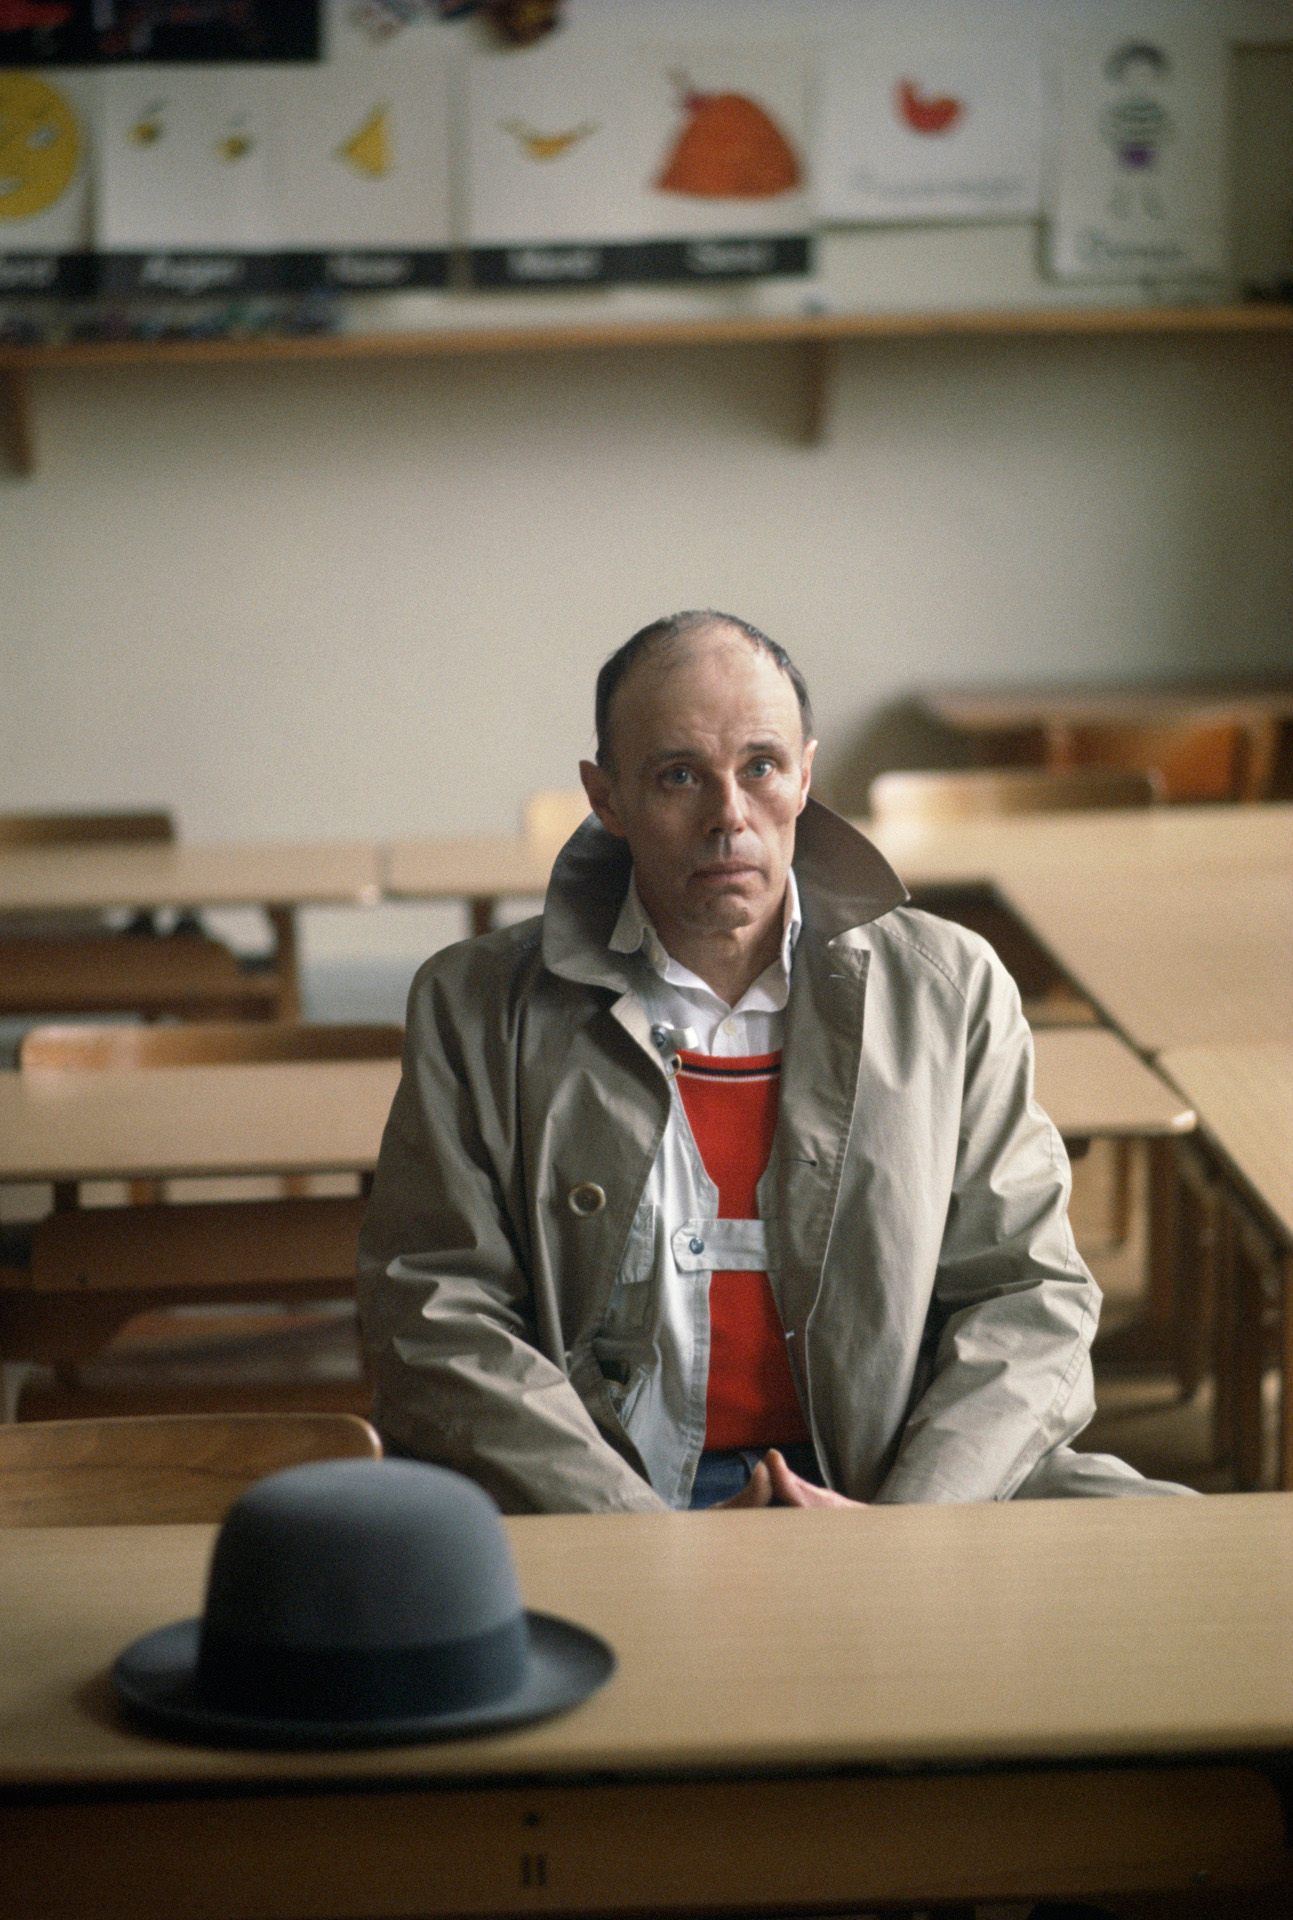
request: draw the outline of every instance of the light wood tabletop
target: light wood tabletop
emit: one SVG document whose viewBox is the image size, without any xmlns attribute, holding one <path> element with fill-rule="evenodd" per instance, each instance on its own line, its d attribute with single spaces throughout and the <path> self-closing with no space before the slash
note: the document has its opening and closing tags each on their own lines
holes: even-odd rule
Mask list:
<svg viewBox="0 0 1293 1920">
<path fill-rule="evenodd" d="M 211 1528 L 0 1529 L 0 1615 L 9 1656 L 0 1668 L 0 1784 L 20 1784 L 399 1776 L 466 1777 L 634 1768 L 665 1772 L 901 1764 L 958 1765 L 1284 1749 L 1293 1743 L 1293 1494 L 1031 1502 L 697 1514 L 540 1516 L 507 1521 L 526 1605 L 572 1619 L 610 1640 L 620 1665 L 610 1684 L 574 1712 L 547 1723 L 471 1741 L 352 1754 L 235 1753 L 156 1740 L 125 1726 L 101 1689 L 105 1669 L 134 1636 L 200 1611 Z"/>
<path fill-rule="evenodd" d="M 0 912 L 35 912 L 53 909 L 163 908 L 233 905 L 374 904 L 381 895 L 377 848 L 361 843 L 288 843 L 201 845 L 179 842 L 159 845 L 68 847 L 0 851 Z"/>
<path fill-rule="evenodd" d="M 1186 1133 L 1195 1126 L 1195 1114 L 1187 1101 L 1115 1034 L 1104 1028 L 1043 1029 L 1034 1034 L 1036 1097 L 1063 1136 L 1070 1138 L 1108 1138 L 1151 1137 Z"/>
<path fill-rule="evenodd" d="M 365 1171 L 373 1166 L 400 1073 L 400 1062 L 388 1060 L 173 1067 L 148 1072 L 33 1069 L 0 1073 L 0 1181 L 155 1178 L 200 1174 Z M 1037 1098 L 1068 1137 L 1181 1132 L 1193 1124 L 1189 1107 L 1112 1034 L 1088 1030 L 1047 1032 L 1037 1035 Z"/>
<path fill-rule="evenodd" d="M 970 731 L 998 731 L 1057 723 L 1116 721 L 1136 722 L 1190 716 L 1198 713 L 1293 718 L 1293 684 L 1245 687 L 1221 684 L 1190 687 L 1150 686 L 1098 687 L 928 688 L 918 696 L 923 709 L 951 726 Z"/>
<path fill-rule="evenodd" d="M 1050 953 L 1119 1030 L 1143 1052 L 1214 1042 L 1293 1041 L 1293 867 L 1272 864 L 1180 871 L 1164 867 L 1127 876 L 1112 871 L 1097 887 L 1063 872 L 1014 871 L 1002 886 L 1006 898 Z"/>
<path fill-rule="evenodd" d="M 1172 1048 L 1160 1057 L 1161 1068 L 1196 1106 L 1203 1126 L 1269 1213 L 1276 1219 L 1288 1244 L 1293 1247 L 1293 1043 L 1270 1042 Z"/>
<path fill-rule="evenodd" d="M 537 1517 L 507 1522 L 526 1604 L 584 1624 L 611 1642 L 619 1665 L 605 1688 L 562 1717 L 506 1733 L 419 1747 L 292 1755 L 198 1748 L 146 1736 L 121 1719 L 105 1678 L 114 1655 L 141 1633 L 200 1611 L 210 1528 L 35 1529 L 0 1535 L 0 1840 L 6 1851 L 6 1910 L 13 1915 L 281 1916 L 644 1910 L 1014 1895 L 1053 1890 L 1251 1884 L 1288 1873 L 1279 1795 L 1253 1756 L 1283 1752 L 1293 1740 L 1293 1495 L 743 1513 Z"/>
<path fill-rule="evenodd" d="M 34 1069 L 0 1073 L 0 1181 L 58 1181 L 217 1174 L 365 1171 L 373 1167 L 400 1070 L 399 1061 L 352 1060 L 173 1067 L 151 1071 L 84 1072 Z"/>
<path fill-rule="evenodd" d="M 1157 807 L 1013 816 L 936 825 L 875 824 L 859 818 L 854 824 L 878 846 L 908 885 L 979 880 L 1007 890 L 1020 875 L 1046 874 L 1082 886 L 1084 902 L 1097 911 L 1104 887 L 1163 872 L 1191 874 L 1246 868 L 1278 869 L 1293 878 L 1293 805 L 1283 802 L 1246 805 Z"/>
</svg>

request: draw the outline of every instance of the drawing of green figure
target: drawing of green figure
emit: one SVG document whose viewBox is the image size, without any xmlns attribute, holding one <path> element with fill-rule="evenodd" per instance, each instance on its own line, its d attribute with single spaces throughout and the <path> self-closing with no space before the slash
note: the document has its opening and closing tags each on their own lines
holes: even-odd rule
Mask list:
<svg viewBox="0 0 1293 1920">
<path fill-rule="evenodd" d="M 1138 211 L 1157 220 L 1167 216 L 1153 176 L 1161 150 L 1173 136 L 1173 120 L 1161 103 L 1144 90 L 1147 78 L 1166 79 L 1171 65 L 1163 50 L 1147 42 L 1127 42 L 1111 53 L 1104 63 L 1104 75 L 1113 85 L 1131 88 L 1112 101 L 1100 116 L 1100 135 L 1113 150 L 1119 173 L 1108 203 L 1109 214 L 1124 221 Z"/>
</svg>

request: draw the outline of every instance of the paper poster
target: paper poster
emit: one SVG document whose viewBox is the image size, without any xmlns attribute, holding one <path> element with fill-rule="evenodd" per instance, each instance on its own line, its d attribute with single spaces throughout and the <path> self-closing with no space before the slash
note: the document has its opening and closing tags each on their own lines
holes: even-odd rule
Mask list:
<svg viewBox="0 0 1293 1920">
<path fill-rule="evenodd" d="M 22 293 L 68 293 L 81 290 L 92 240 L 91 173 L 95 77 L 63 71 L 4 71 L 0 73 L 0 295 Z"/>
<path fill-rule="evenodd" d="M 316 59 L 319 48 L 318 0 L 0 0 L 0 67 L 117 62 L 295 61 Z"/>
<path fill-rule="evenodd" d="M 1190 28 L 1177 29 L 1165 16 L 1127 14 L 1099 34 L 1057 48 L 1047 190 L 1049 267 L 1057 276 L 1098 281 L 1223 277 L 1227 269 L 1227 195 L 1226 60 L 1223 40 Z"/>
<path fill-rule="evenodd" d="M 799 49 L 764 45 L 704 46 L 619 42 L 605 33 L 579 41 L 570 30 L 522 56 L 476 53 L 469 62 L 467 88 L 467 239 L 476 251 L 478 282 L 520 284 L 565 280 L 698 278 L 807 270 L 806 69 Z"/>
<path fill-rule="evenodd" d="M 265 249 L 281 243 L 275 187 L 281 163 L 278 82 L 254 69 L 119 69 L 102 77 L 98 241 L 107 252 L 160 248 L 199 249 Z"/>
<path fill-rule="evenodd" d="M 817 211 L 822 220 L 853 223 L 996 220 L 1036 216 L 1040 205 L 1042 68 L 1035 35 L 1024 29 L 1008 32 L 988 19 L 975 35 L 926 16 L 898 17 L 885 9 L 861 33 L 830 48 L 821 65 L 821 110 L 816 153 Z"/>
<path fill-rule="evenodd" d="M 378 47 L 339 12 L 330 23 L 328 63 L 280 67 L 141 67 L 103 75 L 97 241 L 105 257 L 104 283 L 116 292 L 227 293 L 322 286 L 363 292 L 445 284 L 450 234 L 447 72 L 443 37 L 432 31 Z"/>
</svg>

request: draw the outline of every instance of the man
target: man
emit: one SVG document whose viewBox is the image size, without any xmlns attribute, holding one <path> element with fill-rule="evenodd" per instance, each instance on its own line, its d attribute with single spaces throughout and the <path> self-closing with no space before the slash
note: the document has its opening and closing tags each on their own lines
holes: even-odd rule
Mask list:
<svg viewBox="0 0 1293 1920">
<path fill-rule="evenodd" d="M 1100 1300 L 1068 1229 L 1068 1164 L 1055 1130 L 1033 1102 L 1031 1041 L 1011 979 L 981 939 L 905 906 L 905 889 L 868 841 L 808 797 L 815 745 L 807 688 L 782 649 L 744 622 L 706 610 L 655 621 L 610 658 L 598 679 L 598 758 L 580 769 L 593 813 L 558 857 L 542 918 L 446 950 L 422 967 L 411 989 L 404 1073 L 384 1138 L 360 1251 L 360 1299 L 376 1390 L 375 1418 L 390 1448 L 468 1472 L 509 1511 L 956 1500 L 1165 1490 L 1105 1456 L 1078 1456 L 1067 1447 L 1094 1410 L 1088 1352 Z"/>
</svg>

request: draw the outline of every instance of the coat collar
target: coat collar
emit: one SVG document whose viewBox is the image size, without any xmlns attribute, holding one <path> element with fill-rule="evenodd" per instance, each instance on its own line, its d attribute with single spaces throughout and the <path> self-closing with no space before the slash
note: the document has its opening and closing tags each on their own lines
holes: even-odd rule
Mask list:
<svg viewBox="0 0 1293 1920">
<path fill-rule="evenodd" d="M 544 905 L 542 951 L 545 965 L 557 976 L 623 993 L 632 986 L 630 957 L 610 951 L 609 943 L 628 885 L 632 867 L 627 845 L 589 817 L 566 844 L 555 863 Z M 878 850 L 844 819 L 810 798 L 798 822 L 794 863 L 806 933 L 828 942 L 847 930 L 864 924 L 906 901 L 907 891 Z"/>
</svg>

